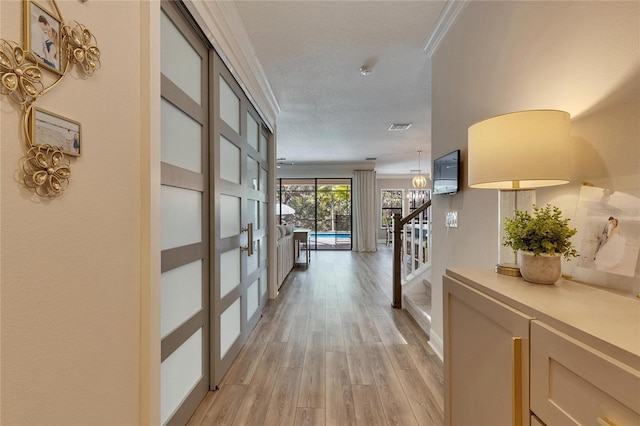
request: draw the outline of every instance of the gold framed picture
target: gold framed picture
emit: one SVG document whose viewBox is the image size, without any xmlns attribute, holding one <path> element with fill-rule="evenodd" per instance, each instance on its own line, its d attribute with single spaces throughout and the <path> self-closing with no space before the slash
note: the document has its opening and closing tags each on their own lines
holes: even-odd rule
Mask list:
<svg viewBox="0 0 640 426">
<path fill-rule="evenodd" d="M 44 110 L 33 106 L 30 120 L 31 140 L 33 145 L 49 145 L 61 151 L 66 155 L 77 157 L 81 155 L 81 127 L 80 123 L 50 112 Z"/>
<path fill-rule="evenodd" d="M 62 75 L 63 65 L 63 61 L 65 57 L 62 46 L 61 27 L 61 20 L 38 4 L 31 0 L 27 0 L 24 5 L 25 11 L 25 20 L 24 25 L 26 46 L 26 50 L 33 54 L 41 66 L 57 74 Z"/>
</svg>

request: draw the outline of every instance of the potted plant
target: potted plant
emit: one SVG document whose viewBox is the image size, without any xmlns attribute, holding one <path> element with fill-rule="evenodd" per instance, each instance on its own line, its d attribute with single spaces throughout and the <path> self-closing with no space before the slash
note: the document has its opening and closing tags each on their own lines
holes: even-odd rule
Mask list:
<svg viewBox="0 0 640 426">
<path fill-rule="evenodd" d="M 506 236 L 503 244 L 518 252 L 521 274 L 526 281 L 544 284 L 553 284 L 561 277 L 561 257 L 564 256 L 568 261 L 572 257 L 577 257 L 578 253 L 571 242 L 571 237 L 576 234 L 577 230 L 568 226 L 569 219 L 563 219 L 561 211 L 555 206 L 546 205 L 545 207 L 533 206 L 533 215 L 526 211 L 515 210 L 515 218 L 506 218 L 505 225 Z"/>
</svg>

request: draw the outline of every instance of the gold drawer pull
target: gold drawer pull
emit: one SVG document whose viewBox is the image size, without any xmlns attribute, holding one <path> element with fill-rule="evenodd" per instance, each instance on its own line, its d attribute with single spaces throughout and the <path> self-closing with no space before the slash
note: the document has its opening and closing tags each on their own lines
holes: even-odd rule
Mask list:
<svg viewBox="0 0 640 426">
<path fill-rule="evenodd" d="M 597 422 L 599 426 L 616 426 L 616 424 L 607 418 L 597 417 Z"/>
<path fill-rule="evenodd" d="M 513 399 L 512 416 L 513 414 L 512 422 L 513 426 L 522 426 L 522 364 L 521 366 L 522 358 L 522 337 L 512 337 L 512 383 Z"/>
</svg>

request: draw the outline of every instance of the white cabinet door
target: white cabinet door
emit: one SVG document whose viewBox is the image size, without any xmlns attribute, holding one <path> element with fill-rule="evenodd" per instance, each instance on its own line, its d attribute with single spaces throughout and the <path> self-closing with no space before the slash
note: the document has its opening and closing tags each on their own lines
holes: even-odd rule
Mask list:
<svg viewBox="0 0 640 426">
<path fill-rule="evenodd" d="M 529 322 L 531 318 L 488 296 L 452 278 L 444 276 L 444 337 L 445 399 L 445 425 L 516 425 L 529 424 L 529 360 Z"/>
<path fill-rule="evenodd" d="M 640 371 L 624 364 L 558 331 L 539 321 L 533 321 L 531 327 L 531 408 L 541 420 L 550 425 L 640 425 Z"/>
</svg>

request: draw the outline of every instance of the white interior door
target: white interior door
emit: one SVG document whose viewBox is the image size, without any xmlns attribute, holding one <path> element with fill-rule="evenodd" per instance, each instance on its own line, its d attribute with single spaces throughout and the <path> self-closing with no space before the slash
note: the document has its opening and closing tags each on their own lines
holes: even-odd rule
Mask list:
<svg viewBox="0 0 640 426">
<path fill-rule="evenodd" d="M 185 424 L 209 388 L 209 171 L 208 151 L 209 129 L 209 50 L 174 2 L 163 2 L 161 17 L 161 241 L 161 417 L 163 424 Z"/>
<path fill-rule="evenodd" d="M 267 195 L 267 162 L 268 134 L 259 117 L 235 80 L 219 57 L 215 55 L 213 67 L 214 100 L 214 143 L 210 166 L 212 171 L 213 203 L 211 220 L 214 224 L 211 239 L 215 241 L 212 260 L 213 268 L 213 285 L 211 295 L 212 350 L 211 355 L 212 368 L 211 375 L 212 386 L 219 384 L 230 365 L 237 355 L 260 316 L 261 310 L 267 298 Z"/>
</svg>

